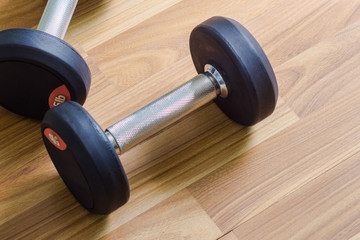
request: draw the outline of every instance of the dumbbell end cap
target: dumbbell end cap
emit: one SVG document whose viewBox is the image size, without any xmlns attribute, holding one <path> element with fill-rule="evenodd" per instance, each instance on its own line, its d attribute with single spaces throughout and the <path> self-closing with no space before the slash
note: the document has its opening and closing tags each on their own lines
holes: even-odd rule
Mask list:
<svg viewBox="0 0 360 240">
<path fill-rule="evenodd" d="M 76 102 L 69 101 L 49 110 L 45 115 L 41 125 L 42 135 L 46 148 L 58 172 L 67 186 L 80 203 L 84 207 L 91 212 L 99 214 L 108 214 L 120 207 L 128 201 L 130 192 L 127 178 L 118 156 L 115 150 L 100 127 L 92 117 Z"/>
<path fill-rule="evenodd" d="M 196 69 L 199 73 L 203 73 L 205 64 L 210 64 L 216 68 L 222 76 L 228 89 L 228 95 L 226 98 L 218 97 L 214 100 L 220 109 L 229 117 L 238 123 L 249 126 L 255 124 L 268 116 L 274 111 L 278 96 L 278 88 L 275 75 L 268 59 L 259 44 L 251 34 L 240 24 L 234 20 L 222 17 L 213 17 L 195 27 L 190 36 L 190 49 L 192 58 Z"/>
</svg>

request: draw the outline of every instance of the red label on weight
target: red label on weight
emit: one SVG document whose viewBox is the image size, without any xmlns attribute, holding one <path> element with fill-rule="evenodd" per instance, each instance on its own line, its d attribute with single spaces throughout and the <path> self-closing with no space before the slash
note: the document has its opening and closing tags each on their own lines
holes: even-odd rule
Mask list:
<svg viewBox="0 0 360 240">
<path fill-rule="evenodd" d="M 49 107 L 52 108 L 66 101 L 70 101 L 71 99 L 70 93 L 66 86 L 64 85 L 62 85 L 57 88 L 53 90 L 49 97 L 48 104 L 49 102 Z"/>
<path fill-rule="evenodd" d="M 67 146 L 65 142 L 62 139 L 56 132 L 49 128 L 47 128 L 44 130 L 44 134 L 49 141 L 57 148 L 62 151 L 66 150 Z"/>
</svg>

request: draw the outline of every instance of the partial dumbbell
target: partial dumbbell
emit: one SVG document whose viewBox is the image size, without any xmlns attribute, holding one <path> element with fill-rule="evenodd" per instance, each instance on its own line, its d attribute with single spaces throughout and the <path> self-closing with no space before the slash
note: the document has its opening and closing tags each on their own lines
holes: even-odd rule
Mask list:
<svg viewBox="0 0 360 240">
<path fill-rule="evenodd" d="M 245 125 L 253 125 L 270 115 L 274 110 L 277 100 L 278 90 L 274 72 L 265 54 L 253 36 L 242 26 L 237 22 L 231 19 L 220 17 L 214 17 L 198 25 L 192 32 L 190 38 L 190 47 L 192 58 L 199 75 L 176 89 L 132 114 L 110 127 L 104 132 L 91 116 L 78 104 L 74 102 L 67 102 L 49 110 L 45 115 L 41 126 L 43 139 L 48 152 L 55 166 L 66 185 L 82 205 L 91 212 L 103 214 L 108 214 L 127 202 L 129 197 L 129 186 L 127 178 L 119 159 L 118 154 L 125 152 L 195 109 L 213 100 L 225 114 L 236 122 Z"/>
<path fill-rule="evenodd" d="M 83 105 L 89 90 L 91 77 L 89 68 L 83 58 L 68 44 L 62 40 L 65 34 L 77 4 L 77 0 L 49 0 L 41 19 L 37 30 L 21 28 L 16 28 L 0 31 L 0 105 L 13 112 L 24 116 L 41 119 L 47 110 L 65 101 L 73 100 Z"/>
</svg>

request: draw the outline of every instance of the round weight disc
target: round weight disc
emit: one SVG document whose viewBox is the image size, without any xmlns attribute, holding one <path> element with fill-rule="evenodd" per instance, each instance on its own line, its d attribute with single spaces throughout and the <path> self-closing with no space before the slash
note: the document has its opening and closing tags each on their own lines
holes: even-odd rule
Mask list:
<svg viewBox="0 0 360 240">
<path fill-rule="evenodd" d="M 0 105 L 13 112 L 28 117 L 41 119 L 46 111 L 50 108 L 66 101 L 72 100 L 82 104 L 84 103 L 90 87 L 91 76 L 89 68 L 84 60 L 72 47 L 62 40 L 58 38 L 41 31 L 30 29 L 25 29 L 19 28 L 0 31 Z"/>
<path fill-rule="evenodd" d="M 218 70 L 224 79 L 229 93 L 227 97 L 223 98 L 219 96 L 214 100 L 223 112 L 233 120 L 243 125 L 253 125 L 270 115 L 274 110 L 276 105 L 278 94 L 278 89 L 276 79 L 272 68 L 265 54 L 256 40 L 244 27 L 237 22 L 231 19 L 220 17 L 213 17 L 197 26 L 192 32 L 190 38 L 190 49 L 193 61 L 198 73 L 203 73 L 205 64 L 210 64 Z"/>
<path fill-rule="evenodd" d="M 67 186 L 80 203 L 91 212 L 101 214 L 107 214 L 115 210 L 127 202 L 129 198 L 129 185 L 126 175 L 115 150 L 103 131 L 91 116 L 76 102 L 69 101 L 49 110 L 45 115 L 41 125 L 43 139 L 47 150 L 58 172 Z"/>
</svg>

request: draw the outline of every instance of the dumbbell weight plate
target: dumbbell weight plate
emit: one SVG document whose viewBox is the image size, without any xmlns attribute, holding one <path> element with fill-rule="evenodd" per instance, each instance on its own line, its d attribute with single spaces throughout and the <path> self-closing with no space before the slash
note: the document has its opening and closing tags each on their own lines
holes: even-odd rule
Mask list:
<svg viewBox="0 0 360 240">
<path fill-rule="evenodd" d="M 85 208 L 94 213 L 102 214 L 106 214 L 111 212 L 124 204 L 128 201 L 130 192 L 127 178 L 118 156 L 114 148 L 109 141 L 105 134 L 96 122 L 78 103 L 70 101 L 62 104 L 52 109 L 45 114 L 41 127 L 43 139 L 48 152 L 56 168 L 66 185 L 77 199 Z"/>
<path fill-rule="evenodd" d="M 83 104 L 89 91 L 91 78 L 90 71 L 86 63 L 83 59 L 72 47 L 62 40 L 44 32 L 31 29 L 16 28 L 18 29 L 8 29 L 0 32 L 0 105 L 11 111 L 24 116 L 41 119 L 46 111 L 51 107 L 65 100 L 61 96 L 65 96 L 67 100 L 72 100 Z M 61 95 L 60 99 L 56 98 Z"/>
<path fill-rule="evenodd" d="M 210 64 L 218 70 L 226 83 L 229 93 L 227 98 L 217 97 L 214 101 L 226 115 L 235 121 L 243 125 L 253 125 L 270 115 L 274 110 L 277 101 L 278 93 L 278 89 L 275 76 L 271 66 L 265 54 L 260 46 L 253 36 L 241 25 L 237 22 L 231 19 L 222 17 L 213 17 L 197 26 L 192 32 L 190 38 L 190 50 L 194 64 L 198 73 L 203 73 L 205 64 Z"/>
</svg>

